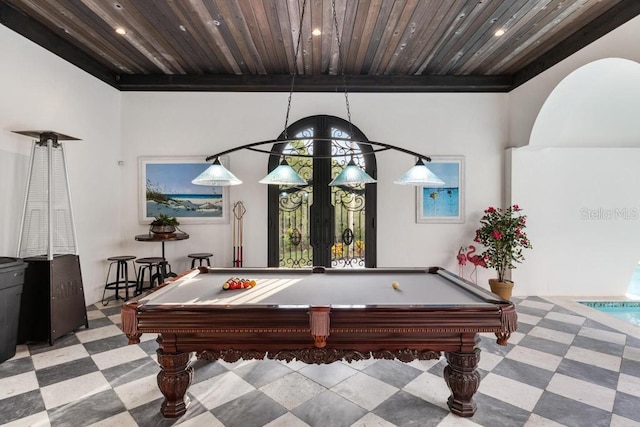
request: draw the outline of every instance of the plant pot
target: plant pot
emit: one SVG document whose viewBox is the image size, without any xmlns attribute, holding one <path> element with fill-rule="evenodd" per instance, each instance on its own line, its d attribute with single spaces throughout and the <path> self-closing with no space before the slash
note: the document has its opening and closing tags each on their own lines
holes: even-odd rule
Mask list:
<svg viewBox="0 0 640 427">
<path fill-rule="evenodd" d="M 510 300 L 512 295 L 512 291 L 514 284 L 512 281 L 502 281 L 502 282 L 497 279 L 489 279 L 489 283 L 491 291 L 492 292 L 500 297 L 505 300 Z"/>
<path fill-rule="evenodd" d="M 155 234 L 164 235 L 169 235 L 174 234 L 176 230 L 175 226 L 161 225 L 153 225 L 150 227 L 150 231 Z"/>
</svg>

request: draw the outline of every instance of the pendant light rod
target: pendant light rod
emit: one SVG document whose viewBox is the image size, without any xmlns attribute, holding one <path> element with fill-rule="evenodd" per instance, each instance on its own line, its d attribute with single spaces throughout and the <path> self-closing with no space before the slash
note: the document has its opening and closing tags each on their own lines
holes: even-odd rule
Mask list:
<svg viewBox="0 0 640 427">
<path fill-rule="evenodd" d="M 284 126 L 284 135 L 285 139 L 287 138 L 288 126 L 289 118 L 291 109 L 292 97 L 294 90 L 295 80 L 297 73 L 297 66 L 298 56 L 301 44 L 304 19 L 307 0 L 303 0 L 301 13 L 298 31 L 298 35 L 297 40 L 293 61 L 293 70 L 289 94 L 286 114 Z"/>
<path fill-rule="evenodd" d="M 295 142 L 304 139 L 312 139 L 318 141 L 340 141 L 356 143 L 360 145 L 379 146 L 384 148 L 373 149 L 370 153 L 361 153 L 364 155 L 390 150 L 395 150 L 423 159 L 428 162 L 432 161 L 430 157 L 404 148 L 385 143 L 370 141 L 360 141 L 347 138 L 341 138 L 337 137 L 325 138 L 313 137 L 315 138 L 299 138 L 277 139 L 256 142 L 247 144 L 223 151 L 209 156 L 204 160 L 209 161 L 218 157 L 241 150 L 246 149 L 253 151 L 280 156 L 322 158 L 344 157 L 350 155 L 349 153 L 343 153 L 321 156 L 311 154 L 283 153 L 270 150 L 257 149 L 253 147 L 270 144 Z"/>
<path fill-rule="evenodd" d="M 344 62 L 342 52 L 342 47 L 337 16 L 335 0 L 332 0 L 332 12 L 336 37 L 338 57 L 338 70 L 342 77 L 343 88 L 348 122 L 349 124 L 349 134 L 353 136 L 353 123 L 352 125 L 350 106 L 348 93 L 347 80 L 346 74 L 344 71 Z"/>
</svg>

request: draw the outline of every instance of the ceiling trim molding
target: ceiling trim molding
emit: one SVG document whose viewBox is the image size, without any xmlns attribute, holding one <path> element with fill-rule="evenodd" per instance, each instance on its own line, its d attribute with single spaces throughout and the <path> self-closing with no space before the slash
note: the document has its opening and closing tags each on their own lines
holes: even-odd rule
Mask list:
<svg viewBox="0 0 640 427">
<path fill-rule="evenodd" d="M 114 74 L 110 72 L 108 68 L 101 64 L 79 49 L 36 20 L 24 14 L 5 2 L 0 0 L 0 23 L 10 29 L 32 41 L 34 43 L 76 66 L 95 77 L 113 87 L 118 88 L 117 82 Z"/>
<path fill-rule="evenodd" d="M 512 90 L 532 79 L 553 66 L 610 32 L 632 19 L 640 15 L 640 1 L 636 0 L 623 0 L 616 6 L 592 21 L 580 29 L 550 50 L 539 59 L 529 64 L 515 74 Z"/>
<path fill-rule="evenodd" d="M 289 92 L 291 88 L 291 75 L 240 75 L 236 76 L 222 75 L 172 75 L 157 74 L 153 75 L 120 75 L 118 79 L 119 88 L 123 91 L 218 91 L 241 92 Z M 419 76 L 357 76 L 346 76 L 347 90 L 351 92 L 507 92 L 513 87 L 513 76 L 447 76 L 443 75 L 433 76 L 429 75 Z M 341 92 L 345 90 L 343 76 L 327 75 L 316 76 L 306 75 L 296 75 L 294 92 Z"/>
</svg>

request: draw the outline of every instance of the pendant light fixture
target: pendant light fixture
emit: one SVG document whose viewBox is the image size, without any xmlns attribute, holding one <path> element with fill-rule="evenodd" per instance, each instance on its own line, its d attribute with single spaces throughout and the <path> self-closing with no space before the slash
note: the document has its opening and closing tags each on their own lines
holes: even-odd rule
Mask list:
<svg viewBox="0 0 640 427">
<path fill-rule="evenodd" d="M 307 185 L 306 181 L 291 167 L 283 156 L 280 165 L 259 182 L 264 184 L 268 184 L 290 186 L 302 186 Z M 354 153 L 352 152 L 350 161 L 340 174 L 328 185 L 333 186 L 344 186 L 353 187 L 361 184 L 376 183 L 375 179 L 371 177 L 358 166 L 354 163 Z M 347 113 L 350 131 L 349 135 L 353 135 L 353 127 L 351 122 L 351 118 L 346 79 L 342 57 L 342 50 L 339 30 L 336 12 L 335 0 L 332 0 L 332 9 L 338 52 L 338 67 L 342 75 Z M 288 140 L 287 132 L 289 115 L 291 108 L 291 103 L 297 71 L 295 65 L 297 62 L 302 35 L 303 23 L 307 0 L 303 0 L 298 37 L 294 57 L 294 70 L 289 95 L 284 130 L 284 140 Z"/>
<path fill-rule="evenodd" d="M 429 186 L 441 186 L 446 184 L 426 167 L 425 162 L 432 161 L 429 157 L 409 150 L 385 143 L 355 139 L 354 134 L 349 101 L 349 97 L 335 0 L 331 1 L 333 23 L 337 44 L 337 71 L 342 77 L 347 117 L 349 127 L 348 138 L 334 137 L 312 137 L 316 141 L 323 141 L 331 144 L 341 142 L 349 145 L 349 153 L 331 154 L 330 157 L 343 157 L 350 156 L 350 160 L 344 168 L 329 184 L 330 186 L 351 187 L 356 187 L 372 183 L 376 183 L 376 179 L 367 174 L 357 163 L 355 147 L 359 145 L 367 145 L 371 147 L 371 154 L 391 149 L 411 155 L 419 159 L 414 166 L 394 183 L 402 185 Z M 277 139 L 265 141 L 255 142 L 229 149 L 207 157 L 207 161 L 214 159 L 214 164 L 191 182 L 200 185 L 225 186 L 241 184 L 241 181 L 237 178 L 220 163 L 219 157 L 228 154 L 244 149 L 280 156 L 280 164 L 259 182 L 263 184 L 291 187 L 303 187 L 310 184 L 294 170 L 285 157 L 316 157 L 312 155 L 301 155 L 293 153 L 283 154 L 275 149 L 275 144 L 286 144 L 295 142 L 299 138 L 289 138 L 288 133 L 288 126 L 296 77 L 298 70 L 297 65 L 301 47 L 303 26 L 308 0 L 302 0 L 298 34 L 293 61 L 293 69 L 284 126 L 283 136 Z M 272 143 L 274 147 L 270 150 L 260 149 L 255 147 Z"/>
<path fill-rule="evenodd" d="M 265 177 L 258 182 L 258 183 L 287 186 L 304 186 L 308 183 L 291 167 L 283 156 L 280 164 L 271 172 Z"/>
<path fill-rule="evenodd" d="M 238 185 L 243 182 L 221 164 L 219 157 L 216 157 L 212 165 L 200 174 L 199 176 L 192 180 L 192 183 L 196 185 L 211 186 L 229 186 Z"/>
<path fill-rule="evenodd" d="M 351 159 L 338 176 L 329 183 L 329 186 L 340 186 L 355 187 L 362 184 L 376 183 L 376 180 L 369 175 L 356 164 L 354 158 L 353 143 L 350 144 L 351 152 Z M 349 126 L 349 136 L 353 137 L 353 127 L 351 119 L 350 105 L 349 100 L 346 79 L 346 75 L 344 71 L 344 65 L 342 53 L 342 48 L 336 10 L 335 0 L 332 0 L 332 9 L 334 25 L 336 35 L 338 55 L 338 68 L 341 72 L 347 115 Z"/>
<path fill-rule="evenodd" d="M 355 164 L 353 156 L 346 167 L 342 170 L 338 176 L 329 183 L 329 186 L 340 186 L 355 187 L 361 184 L 367 184 L 374 183 L 377 181 Z"/>
<path fill-rule="evenodd" d="M 397 180 L 393 182 L 396 184 L 403 185 L 428 186 L 442 186 L 446 183 L 435 175 L 425 164 L 422 158 L 419 158 L 415 165 Z"/>
<path fill-rule="evenodd" d="M 283 155 L 279 165 L 265 177 L 259 181 L 259 183 L 271 185 L 296 186 L 303 186 L 308 183 L 289 165 Z M 298 35 L 294 56 L 292 77 L 284 126 L 284 140 L 288 140 L 288 123 L 291 107 L 292 96 L 294 88 L 297 71 L 297 61 L 302 38 L 303 23 L 307 0 L 303 0 Z"/>
</svg>

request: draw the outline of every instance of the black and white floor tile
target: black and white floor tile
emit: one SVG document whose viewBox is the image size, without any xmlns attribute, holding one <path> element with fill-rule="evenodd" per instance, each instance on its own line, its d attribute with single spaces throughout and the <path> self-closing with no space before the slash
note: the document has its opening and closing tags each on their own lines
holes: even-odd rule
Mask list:
<svg viewBox="0 0 640 427">
<path fill-rule="evenodd" d="M 235 363 L 194 361 L 195 375 L 189 393 L 191 404 L 186 415 L 177 420 L 164 419 L 159 412 L 162 397 L 155 382 L 159 368 L 156 361 L 154 336 L 144 335 L 141 345 L 130 345 L 120 330 L 120 307 L 113 304 L 89 306 L 90 328 L 79 330 L 60 339 L 51 347 L 44 343 L 18 347 L 16 356 L 0 365 L 0 426 L 216 426 L 240 427 L 261 426 L 378 426 L 382 427 L 403 426 L 509 426 L 640 426 L 640 328 L 566 299 L 529 297 L 513 299 L 518 304 L 519 330 L 511 338 L 508 346 L 498 346 L 490 334 L 481 338 L 480 387 L 475 397 L 479 409 L 472 418 L 460 418 L 450 413 L 446 405 L 449 391 L 442 377 L 445 360 L 404 363 L 382 360 L 316 365 L 270 361 L 242 361 Z"/>
</svg>

